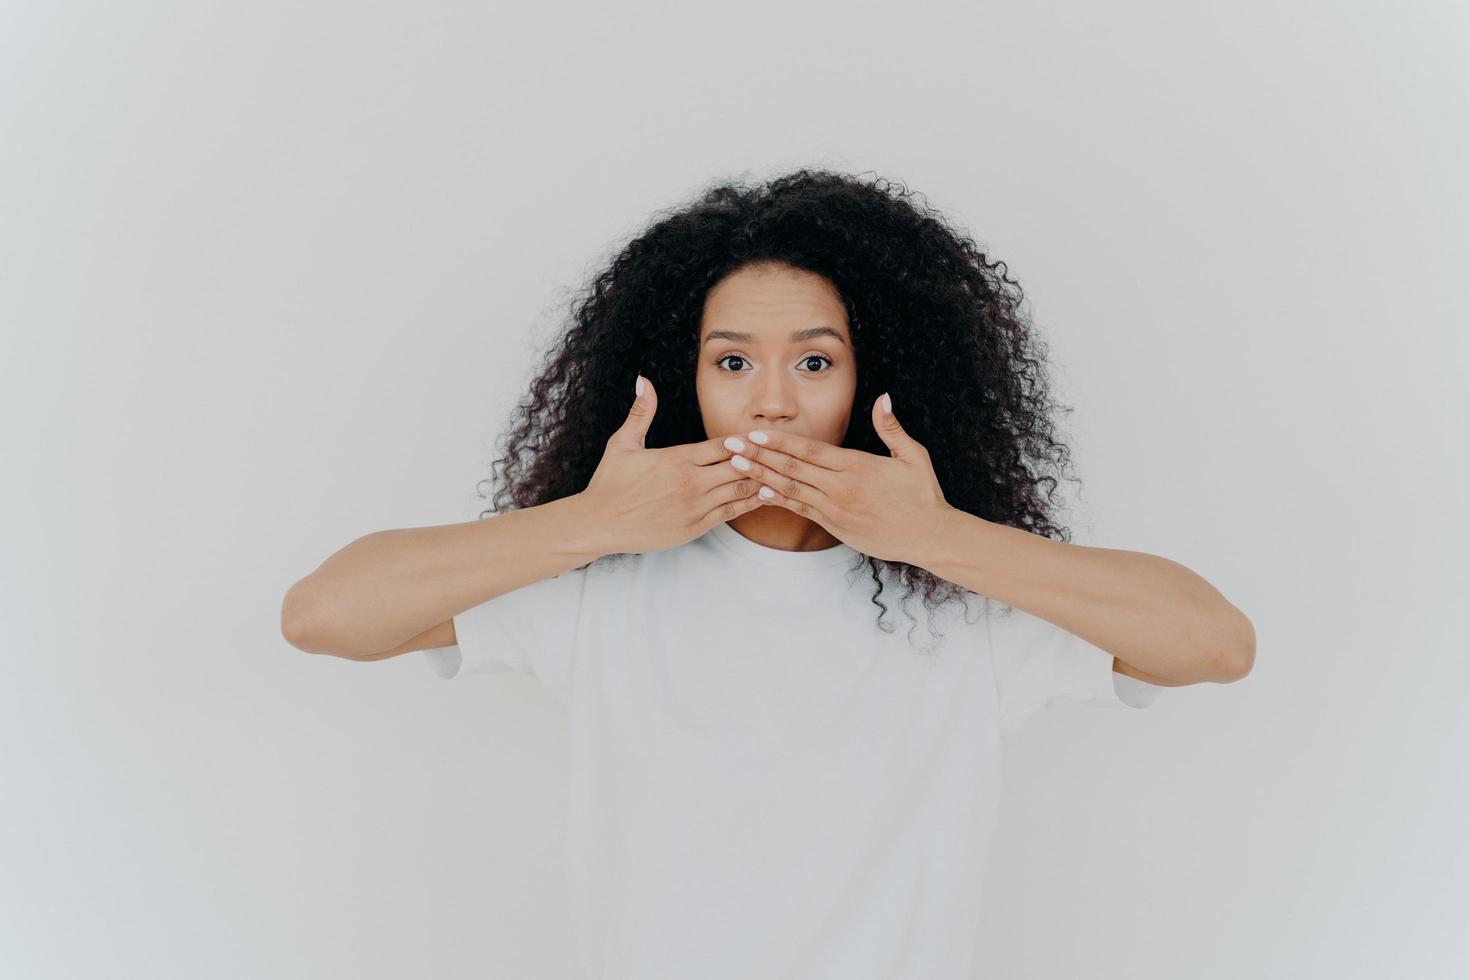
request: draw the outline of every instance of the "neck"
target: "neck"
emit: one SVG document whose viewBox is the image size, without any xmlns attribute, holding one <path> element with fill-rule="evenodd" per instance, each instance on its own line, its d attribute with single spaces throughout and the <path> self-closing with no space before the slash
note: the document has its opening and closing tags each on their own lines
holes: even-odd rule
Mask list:
<svg viewBox="0 0 1470 980">
<path fill-rule="evenodd" d="M 797 552 L 824 550 L 839 544 L 840 540 L 816 523 L 775 505 L 768 505 L 738 516 L 729 522 L 729 526 L 746 538 L 758 544 L 778 550 Z"/>
</svg>

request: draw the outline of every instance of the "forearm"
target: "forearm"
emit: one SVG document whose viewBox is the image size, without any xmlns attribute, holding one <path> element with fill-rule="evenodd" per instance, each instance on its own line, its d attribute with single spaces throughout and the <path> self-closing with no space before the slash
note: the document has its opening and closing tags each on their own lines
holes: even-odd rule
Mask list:
<svg viewBox="0 0 1470 980">
<path fill-rule="evenodd" d="M 359 538 L 335 553 L 288 591 L 282 606 L 282 630 L 299 649 L 348 657 L 367 656 L 389 650 L 461 612 L 494 597 L 588 563 L 604 554 L 596 540 L 596 525 L 578 494 L 538 506 L 508 511 L 489 518 L 450 525 L 378 531 Z"/>
<path fill-rule="evenodd" d="M 944 533 L 917 563 L 940 577 L 1044 619 L 1080 637 L 1143 672 L 1180 683 L 1229 682 L 1249 671 L 1254 655 L 1254 630 L 1246 616 L 1203 578 L 1179 563 L 1148 553 L 1074 545 L 985 520 L 955 509 Z"/>
</svg>

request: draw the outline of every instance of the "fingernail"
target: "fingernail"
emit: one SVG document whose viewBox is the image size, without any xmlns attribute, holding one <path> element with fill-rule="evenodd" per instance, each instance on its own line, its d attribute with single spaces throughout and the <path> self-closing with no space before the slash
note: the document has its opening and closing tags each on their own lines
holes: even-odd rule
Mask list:
<svg viewBox="0 0 1470 980">
<path fill-rule="evenodd" d="M 741 456 L 736 455 L 731 458 L 732 465 L 738 469 L 744 471 L 750 470 L 751 464 L 748 460 Z"/>
<path fill-rule="evenodd" d="M 758 444 L 765 445 L 768 441 L 768 437 L 762 430 L 750 431 L 749 436 L 752 441 Z"/>
<path fill-rule="evenodd" d="M 640 396 L 644 393 L 645 384 L 643 378 L 639 375 L 635 383 L 635 395 Z"/>
<path fill-rule="evenodd" d="M 729 449 L 736 452 L 742 452 L 745 448 L 745 443 L 736 436 L 729 436 L 724 441 L 724 446 Z"/>
<path fill-rule="evenodd" d="M 892 406 L 889 394 L 885 393 L 882 400 L 884 412 L 891 415 L 892 413 Z"/>
</svg>

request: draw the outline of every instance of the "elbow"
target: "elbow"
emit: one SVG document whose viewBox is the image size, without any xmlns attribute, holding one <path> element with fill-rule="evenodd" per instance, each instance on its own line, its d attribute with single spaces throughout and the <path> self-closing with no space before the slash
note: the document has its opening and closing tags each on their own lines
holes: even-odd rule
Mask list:
<svg viewBox="0 0 1470 980">
<path fill-rule="evenodd" d="M 1221 666 L 1221 675 L 1227 683 L 1241 680 L 1248 676 L 1253 668 L 1255 656 L 1256 638 L 1254 627 L 1249 618 L 1237 608 L 1233 606 L 1227 634 L 1228 638 L 1221 646 L 1225 652 L 1220 656 Z"/>
<path fill-rule="evenodd" d="M 331 620 L 321 614 L 321 608 L 309 606 L 304 596 L 302 583 L 297 583 L 288 592 L 283 600 L 280 617 L 280 633 L 289 645 L 306 653 L 331 656 L 355 661 L 367 658 L 359 651 L 354 651 L 333 639 L 334 633 L 330 628 Z"/>
<path fill-rule="evenodd" d="M 280 619 L 280 628 L 282 637 L 293 647 L 305 650 L 307 642 L 304 624 L 299 613 L 293 609 L 289 594 L 283 602 Z"/>
<path fill-rule="evenodd" d="M 323 652 L 312 638 L 312 632 L 307 613 L 303 606 L 299 583 L 289 590 L 283 600 L 280 615 L 280 628 L 282 637 L 293 647 L 309 653 Z"/>
<path fill-rule="evenodd" d="M 315 652 L 310 647 L 304 628 L 298 621 L 288 620 L 283 617 L 281 625 L 281 634 L 284 640 L 294 648 L 307 652 Z"/>
</svg>

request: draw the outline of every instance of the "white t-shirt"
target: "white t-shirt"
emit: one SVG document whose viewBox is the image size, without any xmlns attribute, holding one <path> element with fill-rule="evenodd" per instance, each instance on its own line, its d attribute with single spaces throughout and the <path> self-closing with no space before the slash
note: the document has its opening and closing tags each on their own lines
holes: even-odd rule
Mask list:
<svg viewBox="0 0 1470 980">
<path fill-rule="evenodd" d="M 1112 671 L 1112 655 L 1040 618 L 972 594 L 934 611 L 937 647 L 919 591 L 910 600 L 912 620 L 898 602 L 905 591 L 885 576 L 883 632 L 867 562 L 846 543 L 820 551 L 790 552 L 759 545 L 723 523 L 682 546 L 573 570 L 496 597 L 453 617 L 458 645 L 423 652 L 436 674 L 447 679 L 514 669 L 536 676 L 571 713 L 571 753 L 568 870 L 585 976 L 599 980 L 968 980 L 986 860 L 996 823 L 1001 741 L 1052 700 L 1145 707 L 1164 689 Z"/>
</svg>

